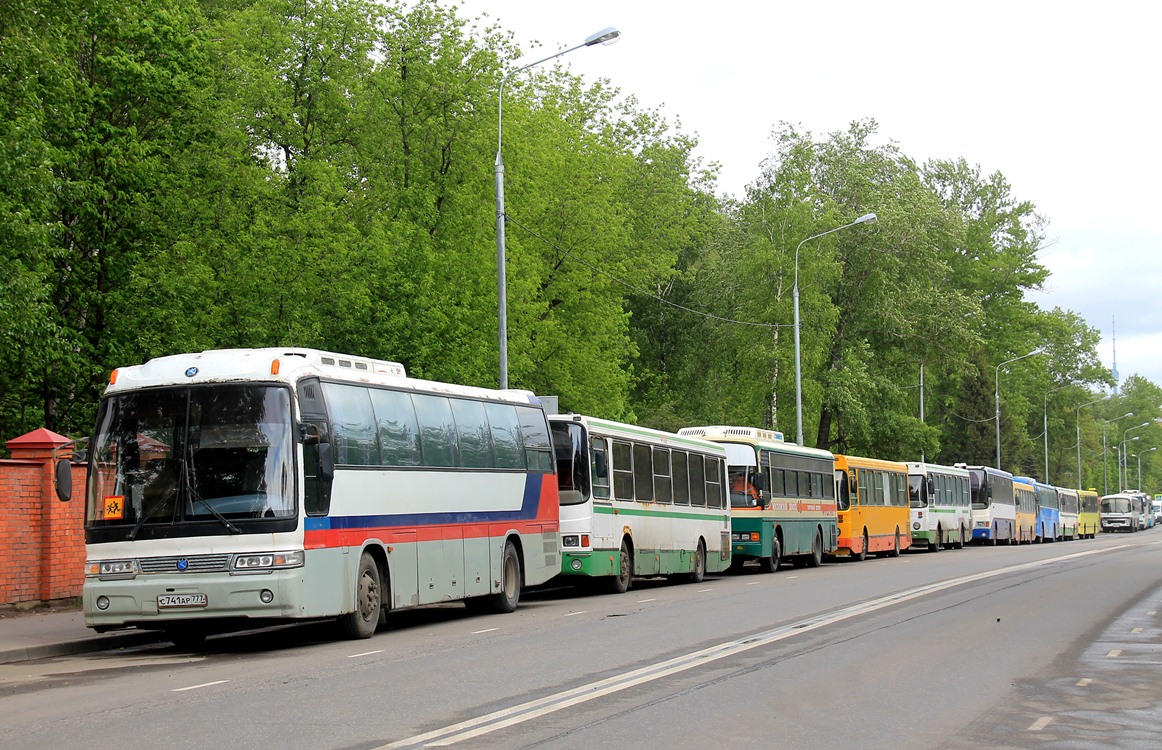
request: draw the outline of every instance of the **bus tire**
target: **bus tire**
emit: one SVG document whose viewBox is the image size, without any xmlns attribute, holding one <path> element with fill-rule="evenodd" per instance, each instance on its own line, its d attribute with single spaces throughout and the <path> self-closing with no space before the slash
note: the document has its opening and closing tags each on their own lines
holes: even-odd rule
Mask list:
<svg viewBox="0 0 1162 750">
<path fill-rule="evenodd" d="M 704 580 L 706 571 L 706 551 L 702 540 L 699 540 L 694 562 L 694 568 L 690 576 L 690 581 L 694 583 L 700 583 Z"/>
<path fill-rule="evenodd" d="M 608 587 L 609 593 L 623 594 L 631 588 L 633 568 L 633 556 L 631 548 L 625 539 L 623 538 L 620 549 L 620 562 L 618 574 L 610 578 Z"/>
<path fill-rule="evenodd" d="M 515 611 L 519 602 L 522 577 L 520 557 L 515 546 L 511 541 L 506 541 L 501 564 L 501 583 L 499 591 L 487 597 L 488 609 L 497 614 L 506 614 Z"/>
<path fill-rule="evenodd" d="M 354 610 L 340 617 L 339 624 L 342 635 L 352 640 L 369 638 L 373 635 L 378 625 L 382 608 L 382 596 L 379 570 L 375 559 L 365 551 L 361 556 L 356 581 Z"/>
<path fill-rule="evenodd" d="M 851 556 L 857 561 L 863 561 L 867 559 L 869 542 L 867 531 L 865 527 L 862 534 L 862 543 L 861 552 Z"/>
<path fill-rule="evenodd" d="M 954 543 L 954 549 L 963 549 L 965 545 L 965 530 L 962 524 L 959 528 L 957 540 Z"/>
<path fill-rule="evenodd" d="M 806 567 L 817 568 L 822 565 L 823 555 L 822 530 L 818 530 L 812 545 L 812 550 L 806 559 Z"/>
<path fill-rule="evenodd" d="M 928 552 L 939 552 L 942 540 L 942 531 L 939 525 L 932 540 L 928 542 Z"/>
<path fill-rule="evenodd" d="M 901 553 L 900 531 L 898 527 L 895 529 L 894 544 L 893 550 L 890 552 L 891 557 L 900 557 Z"/>
<path fill-rule="evenodd" d="M 772 540 L 772 552 L 770 558 L 762 558 L 759 562 L 760 570 L 765 573 L 773 573 L 779 570 L 782 553 L 781 543 L 777 535 Z"/>
</svg>

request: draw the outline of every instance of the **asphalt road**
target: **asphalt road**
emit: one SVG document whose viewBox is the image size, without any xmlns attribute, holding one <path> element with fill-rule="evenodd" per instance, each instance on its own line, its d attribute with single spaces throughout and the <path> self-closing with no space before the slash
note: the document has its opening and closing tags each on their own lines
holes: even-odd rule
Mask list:
<svg viewBox="0 0 1162 750">
<path fill-rule="evenodd" d="M 0 730 L 5 748 L 376 748 L 441 746 L 471 748 L 591 748 L 604 746 L 822 748 L 1159 747 L 1162 737 L 1162 532 L 1149 532 L 1058 544 L 905 554 L 902 558 L 714 578 L 697 585 L 641 580 L 625 595 L 585 595 L 569 588 L 527 593 L 513 615 L 471 616 L 458 604 L 393 613 L 389 628 L 364 641 L 341 641 L 324 625 L 299 626 L 210 639 L 200 654 L 156 646 L 0 667 Z"/>
</svg>

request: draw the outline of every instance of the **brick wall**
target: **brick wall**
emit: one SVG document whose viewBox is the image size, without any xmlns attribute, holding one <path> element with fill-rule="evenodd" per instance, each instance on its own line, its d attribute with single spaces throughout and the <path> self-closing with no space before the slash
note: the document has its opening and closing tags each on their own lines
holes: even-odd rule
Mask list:
<svg viewBox="0 0 1162 750">
<path fill-rule="evenodd" d="M 74 497 L 69 503 L 57 500 L 54 482 L 54 451 L 67 445 L 69 439 L 43 428 L 6 442 L 12 458 L 0 461 L 0 605 L 36 603 L 78 597 L 81 592 L 85 554 L 83 527 L 84 508 L 83 489 L 85 470 L 83 465 L 73 465 Z"/>
</svg>

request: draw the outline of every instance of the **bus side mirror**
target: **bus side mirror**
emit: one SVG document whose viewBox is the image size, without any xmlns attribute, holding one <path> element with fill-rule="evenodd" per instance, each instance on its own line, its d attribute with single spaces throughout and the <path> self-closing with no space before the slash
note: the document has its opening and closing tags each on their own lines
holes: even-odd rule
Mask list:
<svg viewBox="0 0 1162 750">
<path fill-rule="evenodd" d="M 318 476 L 325 481 L 331 481 L 334 477 L 335 467 L 332 449 L 332 446 L 328 443 L 319 443 L 317 447 L 318 463 Z"/>
<path fill-rule="evenodd" d="M 760 472 L 752 475 L 752 484 L 756 490 L 762 492 L 768 490 L 767 478 L 766 474 Z"/>
<path fill-rule="evenodd" d="M 72 477 L 72 468 L 70 459 L 62 458 L 57 460 L 54 468 L 55 478 L 55 488 L 58 498 L 62 503 L 71 500 L 73 488 Z"/>
<path fill-rule="evenodd" d="M 926 482 L 926 489 L 929 497 L 935 497 L 935 492 L 934 483 L 930 478 Z"/>
<path fill-rule="evenodd" d="M 298 427 L 300 441 L 305 445 L 311 445 L 320 443 L 320 432 L 317 424 L 310 423 L 301 423 Z"/>
</svg>

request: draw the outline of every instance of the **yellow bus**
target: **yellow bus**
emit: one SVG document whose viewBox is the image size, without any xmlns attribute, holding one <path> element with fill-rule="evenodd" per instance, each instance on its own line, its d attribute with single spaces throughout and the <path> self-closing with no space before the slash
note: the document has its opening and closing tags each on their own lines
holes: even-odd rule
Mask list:
<svg viewBox="0 0 1162 750">
<path fill-rule="evenodd" d="M 899 556 L 901 550 L 909 548 L 912 542 L 909 528 L 908 473 L 907 464 L 855 456 L 835 455 L 836 492 L 838 507 L 838 556 L 848 556 L 858 560 L 865 560 L 869 552 L 881 555 Z"/>
<path fill-rule="evenodd" d="M 1078 491 L 1080 503 L 1078 518 L 1078 534 L 1080 538 L 1093 538 L 1101 529 L 1099 510 L 1100 506 L 1100 497 L 1094 488 Z"/>
<path fill-rule="evenodd" d="M 1014 478 L 1013 484 L 1016 503 L 1016 543 L 1030 543 L 1035 541 L 1036 535 L 1037 508 L 1035 490 L 1032 484 Z"/>
</svg>

